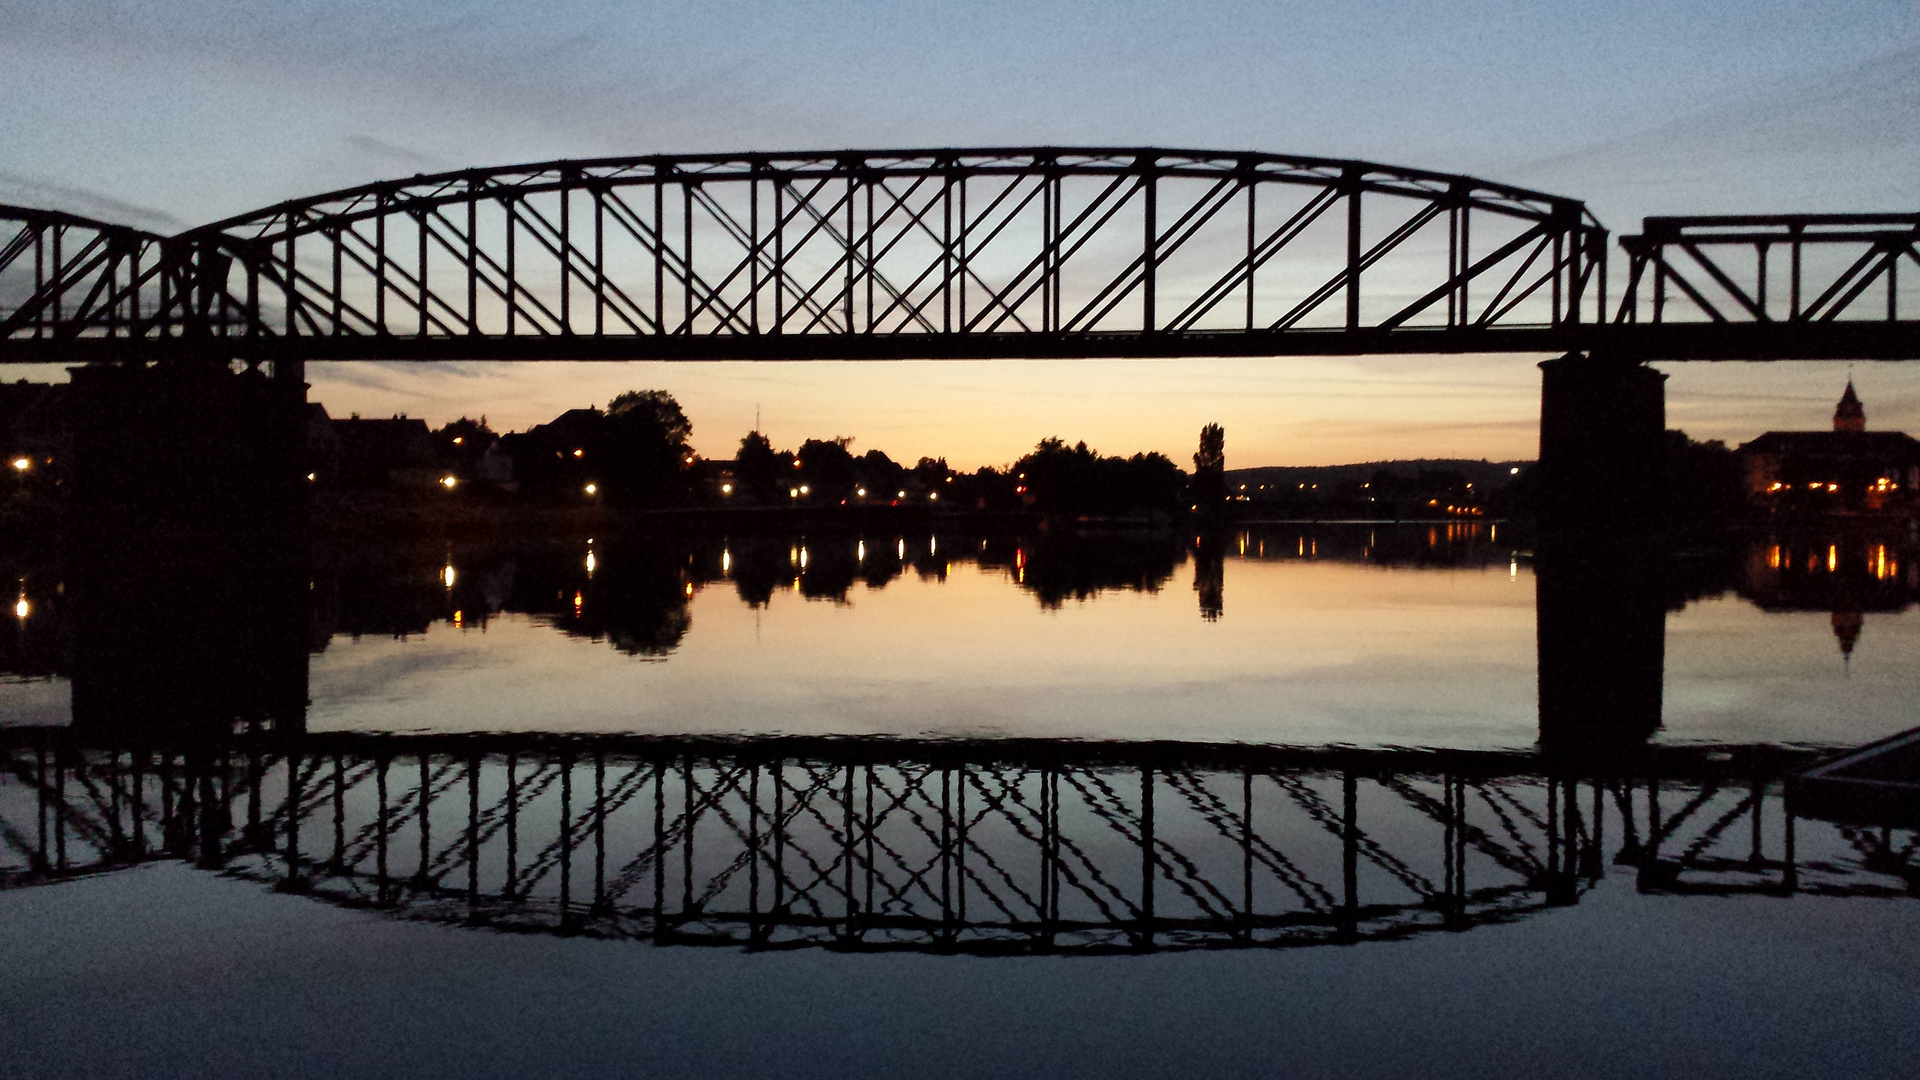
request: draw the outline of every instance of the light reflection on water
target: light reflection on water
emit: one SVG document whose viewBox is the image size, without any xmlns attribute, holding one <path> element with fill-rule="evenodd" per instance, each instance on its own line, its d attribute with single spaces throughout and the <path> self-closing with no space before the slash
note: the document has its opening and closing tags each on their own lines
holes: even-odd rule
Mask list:
<svg viewBox="0 0 1920 1080">
<path fill-rule="evenodd" d="M 722 541 L 673 556 L 638 554 L 672 577 L 650 591 L 677 594 L 662 608 L 627 576 L 602 593 L 587 579 L 558 589 L 561 605 L 542 609 L 523 561 L 516 582 L 491 569 L 496 614 L 455 634 L 444 620 L 400 636 L 340 638 L 312 663 L 315 730 L 527 730 L 985 735 L 1484 747 L 1530 746 L 1536 738 L 1534 570 L 1524 553 L 1492 545 L 1493 525 L 1242 530 L 1218 552 L 1150 537 L 965 539 L 889 538 L 838 536 Z M 1899 602 L 1808 596 L 1808 580 L 1780 578 L 1780 543 L 1766 544 L 1770 577 L 1753 555 L 1746 572 L 1673 585 L 1666 641 L 1665 739 L 1851 743 L 1906 727 L 1920 696 L 1910 672 L 1920 626 Z M 1852 615 L 1794 608 L 1829 603 L 1881 609 Z M 1886 581 L 1884 544 L 1864 556 Z"/>
<path fill-rule="evenodd" d="M 1203 621 L 1185 584 L 1111 591 L 1046 607 L 1007 583 L 1002 571 L 960 564 L 942 576 L 855 587 L 842 599 L 808 599 L 789 587 L 755 608 L 723 586 L 698 589 L 688 605 L 689 630 L 668 655 L 631 657 L 590 639 L 555 634 L 549 618 L 513 614 L 461 633 L 441 623 L 417 637 L 337 639 L 312 664 L 311 729 L 539 729 L 576 731 L 862 733 L 1528 746 L 1533 741 L 1532 580 L 1501 571 L 1385 572 L 1356 565 L 1235 562 L 1225 569 L 1232 616 Z"/>
<path fill-rule="evenodd" d="M 1535 565 L 1490 523 L 1266 526 L 1205 538 L 1156 533 L 756 535 L 680 540 L 640 537 L 335 545 L 314 558 L 306 720 L 312 731 L 494 731 L 992 736 L 1491 748 L 1529 747 L 1538 738 Z M 1920 622 L 1909 609 L 1915 567 L 1903 544 L 1823 536 L 1774 536 L 1670 572 L 1665 583 L 1663 741 L 1855 743 L 1907 727 L 1920 709 Z M 65 723 L 68 706 L 58 624 L 68 602 L 46 572 L 22 572 L 18 597 L 34 614 L 11 622 L 0 711 L 13 723 Z"/>
<path fill-rule="evenodd" d="M 391 1016 L 407 1016 L 428 1072 L 498 1070 L 497 1033 L 538 1025 L 623 1062 L 693 1042 L 715 1075 L 774 1074 L 795 1060 L 770 1030 L 840 1017 L 820 1045 L 870 1052 L 905 1014 L 959 1017 L 959 1061 L 1013 1045 L 1005 1072 L 1092 1059 L 1101 1073 L 1222 1073 L 1219 1047 L 1237 1048 L 1248 1076 L 1321 1045 L 1327 1074 L 1430 1075 L 1441 1058 L 1500 1075 L 1516 1031 L 1546 1033 L 1517 1075 L 1560 1075 L 1621 1054 L 1619 1031 L 1655 1031 L 1636 1069 L 1660 1076 L 1685 1059 L 1714 1074 L 1817 1074 L 1834 1060 L 1822 1025 L 1899 1032 L 1913 988 L 1911 832 L 1790 818 L 1776 774 L 1818 756 L 1762 743 L 1858 743 L 1913 724 L 1919 638 L 1912 551 L 1791 537 L 1664 569 L 1539 561 L 1470 527 L 1254 529 L 1220 538 L 836 535 L 389 544 L 323 548 L 275 604 L 270 565 L 123 587 L 110 625 L 85 628 L 56 571 L 20 570 L 29 615 L 0 630 L 1 717 L 64 724 L 70 673 L 93 677 L 75 638 L 141 645 L 120 671 L 141 726 L 164 693 L 260 680 L 259 694 L 213 694 L 199 702 L 275 717 L 219 751 L 88 744 L 89 731 L 13 731 L 1 782 L 1 880 L 54 887 L 2 889 L 0 998 L 24 1004 L 7 1057 L 84 1064 L 106 1014 L 169 1060 L 128 1059 L 126 1075 L 162 1075 L 183 1050 L 249 1075 L 273 1071 L 218 1049 L 342 1044 L 378 1058 L 348 1072 L 393 1071 Z M 1541 735 L 1550 627 L 1574 698 L 1660 661 L 1665 744 L 1621 758 L 1556 753 Z M 720 733 L 1064 736 L 1081 742 L 634 739 Z M 1892 1076 L 1912 1052 L 1896 1035 L 1854 1071 Z M 346 1038 L 331 1008 L 370 1001 L 379 1022 Z M 779 1064 L 714 1057 L 710 1047 L 778 1045 Z M 1518 750 L 1483 754 L 1328 749 L 1324 744 Z M 924 1062 L 913 1062 L 852 1060 L 842 1074 L 894 1075 Z M 591 985 L 601 1011 L 541 1016 Z M 289 680 L 309 731 L 276 727 Z M 885 1002 L 866 1014 L 793 1005 L 807 1001 Z M 206 980 L 209 947 L 247 961 Z M 1079 950 L 1072 965 L 1033 963 L 1022 951 Z M 1300 1018 L 1300 986 L 1340 1007 Z M 1657 648 L 1597 656 L 1617 633 Z M 102 992 L 167 1008 L 101 1010 Z M 731 948 L 641 948 L 597 937 Z M 182 681 L 150 654 L 200 674 Z M 660 1001 L 618 996 L 664 985 Z"/>
<path fill-rule="evenodd" d="M 1319 744 L 1521 747 L 1536 740 L 1533 579 L 1527 564 L 1414 570 L 1359 565 L 1228 559 L 1223 578 L 1232 614 L 1211 622 L 1198 617 L 1187 588 L 1116 591 L 1046 609 L 1006 583 L 1001 572 L 963 566 L 941 579 L 911 579 L 852 590 L 844 600 L 806 599 L 791 588 L 752 608 L 724 587 L 701 587 L 688 604 L 689 631 L 667 656 L 628 656 L 595 640 L 556 634 L 550 618 L 512 613 L 465 631 L 440 623 L 418 636 L 337 638 L 312 663 L 312 729 L 855 733 L 1202 739 Z M 1912 661 L 1920 651 L 1920 623 L 1911 612 L 1872 614 L 1850 660 L 1842 657 L 1827 612 L 1767 612 L 1732 594 L 1692 602 L 1668 618 L 1664 739 L 1839 743 L 1863 741 L 1909 726 L 1920 702 Z"/>
</svg>

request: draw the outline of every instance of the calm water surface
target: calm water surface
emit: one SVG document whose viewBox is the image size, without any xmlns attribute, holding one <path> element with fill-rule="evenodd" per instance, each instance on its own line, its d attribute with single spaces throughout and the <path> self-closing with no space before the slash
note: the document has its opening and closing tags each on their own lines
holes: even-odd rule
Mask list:
<svg viewBox="0 0 1920 1080">
<path fill-rule="evenodd" d="M 1272 1076 L 1904 1076 L 1920 1051 L 1920 878 L 1913 831 L 1788 818 L 1778 777 L 1819 752 L 1911 728 L 1920 714 L 1920 623 L 1910 545 L 1849 535 L 1768 537 L 1662 567 L 1587 565 L 1574 592 L 1490 527 L 1263 526 L 1217 538 L 965 532 L 481 540 L 322 546 L 305 569 L 305 632 L 276 637 L 271 571 L 237 565 L 184 588 L 133 590 L 120 630 L 149 643 L 278 641 L 298 663 L 237 668 L 304 699 L 305 737 L 158 756 L 71 731 L 74 674 L 91 679 L 59 567 L 16 560 L 19 614 L 3 641 L 0 875 L 0 1075 Z M 1542 703 L 1608 692 L 1583 670 L 1659 687 L 1648 713 L 1595 711 L 1613 752 L 1540 753 Z M 1539 671 L 1550 635 L 1596 666 Z"/>
<path fill-rule="evenodd" d="M 1487 748 L 1527 747 L 1537 739 L 1533 562 L 1488 540 L 1486 526 L 1429 539 L 1427 527 L 1336 529 L 1254 531 L 1229 541 L 1214 588 L 1220 610 L 1209 611 L 1196 559 L 1169 557 L 1134 581 L 1055 596 L 1029 587 L 1024 566 L 981 564 L 977 547 L 943 555 L 938 538 L 792 537 L 773 545 L 792 573 L 761 594 L 734 580 L 688 574 L 670 643 L 641 649 L 569 608 L 601 602 L 592 585 L 614 570 L 605 546 L 580 543 L 554 596 L 558 613 L 499 612 L 512 587 L 498 587 L 493 612 L 441 610 L 398 633 L 334 633 L 311 667 L 313 730 L 857 734 L 1152 739 Z M 1728 583 L 1726 590 L 1674 602 L 1665 627 L 1664 741 L 1855 743 L 1910 727 L 1920 707 L 1920 614 L 1910 608 L 1866 613 L 1847 656 L 1828 610 L 1765 610 Z M 814 568 L 832 556 L 884 565 L 884 576 L 812 590 Z M 443 565 L 415 568 L 415 577 L 480 572 L 451 554 Z M 1431 560 L 1381 562 L 1379 535 Z"/>
<path fill-rule="evenodd" d="M 362 544 L 319 556 L 307 688 L 310 731 L 507 731 L 984 736 L 1479 748 L 1524 748 L 1537 740 L 1536 587 L 1532 558 L 1499 543 L 1498 526 L 1475 526 L 1273 526 L 1230 534 L 1211 560 L 1180 538 L 839 534 L 634 543 L 599 537 L 543 543 Z M 1783 596 L 1764 560 L 1777 545 L 1762 541 L 1666 588 L 1660 741 L 1853 744 L 1909 727 L 1920 711 L 1920 614 L 1911 605 L 1913 568 L 1880 556 L 1881 591 L 1866 602 L 1819 588 L 1826 569 Z M 34 614 L 9 626 L 33 675 L 0 681 L 0 711 L 15 723 L 64 723 L 72 713 L 60 661 L 31 656 L 62 649 L 48 615 L 61 607 L 58 571 L 25 567 L 16 574 Z"/>
</svg>

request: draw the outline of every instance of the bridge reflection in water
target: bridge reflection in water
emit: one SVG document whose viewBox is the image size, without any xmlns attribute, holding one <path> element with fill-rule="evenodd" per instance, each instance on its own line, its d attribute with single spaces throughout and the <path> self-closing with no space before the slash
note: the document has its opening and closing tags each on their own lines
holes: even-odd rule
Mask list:
<svg viewBox="0 0 1920 1080">
<path fill-rule="evenodd" d="M 1641 892 L 1890 897 L 1920 892 L 1913 830 L 1798 820 L 1783 801 L 1781 777 L 1811 754 L 1771 747 L 1648 748 L 1629 759 L 1553 758 L 1526 752 L 1372 751 L 1191 744 L 761 738 L 732 741 L 620 737 L 262 736 L 186 746 L 90 746 L 68 729 L 17 729 L 6 734 L 0 813 L 10 884 L 32 884 L 159 859 L 191 859 L 201 867 L 401 918 L 520 931 L 769 949 L 811 947 L 1000 954 L 1274 947 L 1389 939 L 1513 920 L 1572 903 L 1609 873 L 1632 873 Z"/>
<path fill-rule="evenodd" d="M 1663 747 L 1648 743 L 1660 723 L 1665 612 L 1686 595 L 1729 588 L 1737 574 L 1678 580 L 1665 560 L 1626 548 L 1543 548 L 1536 559 L 1540 726 L 1538 750 L 1470 752 L 1099 742 L 315 734 L 305 732 L 306 658 L 316 639 L 303 559 L 282 553 L 69 567 L 72 660 L 40 658 L 19 671 L 71 670 L 75 695 L 72 727 L 0 729 L 0 882 L 27 885 L 167 858 L 406 918 L 518 930 L 744 946 L 1013 953 L 1283 946 L 1395 938 L 1506 921 L 1579 899 L 1607 874 L 1631 874 L 1641 891 L 1894 896 L 1920 889 L 1912 823 L 1814 823 L 1789 812 L 1783 779 L 1814 752 L 1761 746 Z M 513 579 L 542 596 L 576 597 L 555 628 L 627 641 L 609 627 L 681 626 L 694 585 L 730 580 L 747 603 L 765 603 L 756 550 L 810 596 L 908 572 L 944 573 L 930 538 L 923 557 L 896 543 L 888 567 L 822 557 L 795 571 L 784 541 L 612 561 L 637 568 L 575 581 L 529 561 Z M 1055 544 L 939 543 L 939 551 L 1016 567 L 1013 581 L 1044 605 L 1085 589 L 1158 586 L 1191 556 L 1201 618 L 1221 618 L 1224 544 L 1242 558 L 1319 556 L 1377 561 L 1489 559 L 1470 533 L 1442 552 L 1436 525 L 1424 548 L 1400 553 L 1371 529 L 1307 538 L 1253 533 L 1195 544 L 1144 543 L 1102 562 Z M 500 610 L 465 584 L 500 577 L 479 570 L 436 580 L 434 603 Z M 1875 556 L 1875 604 L 1905 606 L 1911 584 L 1884 550 Z M 1825 561 L 1780 555 L 1771 562 L 1837 574 L 1868 556 L 1831 540 Z M 1773 582 L 1750 556 L 1743 592 Z M 1842 602 L 1794 585 L 1792 604 Z M 343 602 L 340 619 L 390 621 Z M 580 606 L 590 591 L 611 615 Z"/>
</svg>

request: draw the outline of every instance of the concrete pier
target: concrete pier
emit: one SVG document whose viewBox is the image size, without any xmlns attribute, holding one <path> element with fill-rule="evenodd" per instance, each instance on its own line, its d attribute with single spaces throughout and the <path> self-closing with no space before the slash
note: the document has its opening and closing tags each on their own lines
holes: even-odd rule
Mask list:
<svg viewBox="0 0 1920 1080">
<path fill-rule="evenodd" d="M 1640 536 L 1663 532 L 1664 374 L 1646 366 L 1605 355 L 1571 354 L 1539 364 L 1543 374 L 1538 477 L 1540 527 L 1544 535 L 1557 538 Z"/>
<path fill-rule="evenodd" d="M 237 728 L 285 730 L 302 726 L 307 692 L 308 590 L 306 547 L 307 484 L 303 466 L 305 387 L 298 370 L 209 362 L 99 365 L 74 369 L 75 452 L 68 581 L 75 617 L 74 721 L 76 728 L 103 735 L 150 738 L 223 735 Z"/>
</svg>

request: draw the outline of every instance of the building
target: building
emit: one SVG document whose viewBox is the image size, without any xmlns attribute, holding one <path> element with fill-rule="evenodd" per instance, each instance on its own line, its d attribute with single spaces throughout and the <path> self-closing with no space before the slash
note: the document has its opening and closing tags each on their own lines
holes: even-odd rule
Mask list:
<svg viewBox="0 0 1920 1080">
<path fill-rule="evenodd" d="M 495 439 L 487 445 L 474 469 L 474 479 L 487 483 L 509 492 L 517 490 L 517 486 L 512 457 L 503 446 L 501 440 Z"/>
<path fill-rule="evenodd" d="M 429 430 L 424 420 L 399 417 L 387 419 L 363 419 L 356 415 L 348 419 L 333 419 L 330 424 L 335 440 L 339 482 L 349 487 L 424 486 L 436 483 L 444 471 Z"/>
<path fill-rule="evenodd" d="M 338 479 L 340 460 L 340 438 L 323 404 L 318 402 L 308 402 L 305 415 L 304 456 L 309 481 L 332 483 Z"/>
<path fill-rule="evenodd" d="M 69 386 L 65 384 L 40 384 L 22 380 L 11 384 L 0 383 L 0 454 L 4 455 L 6 472 L 17 482 L 46 479 L 56 483 L 65 479 L 74 438 Z"/>
<path fill-rule="evenodd" d="M 520 432 L 503 435 L 497 444 L 507 460 L 513 482 L 521 493 L 549 500 L 577 501 L 590 496 L 586 490 L 591 484 L 597 493 L 601 476 L 601 436 L 606 416 L 596 408 L 578 408 L 565 411 L 551 421 Z"/>
<path fill-rule="evenodd" d="M 1751 504 L 1769 515 L 1793 517 L 1860 516 L 1913 516 L 1920 505 L 1920 441 L 1900 432 L 1873 432 L 1866 430 L 1864 407 L 1850 380 L 1835 410 L 1832 431 L 1771 431 L 1737 449 Z"/>
</svg>

